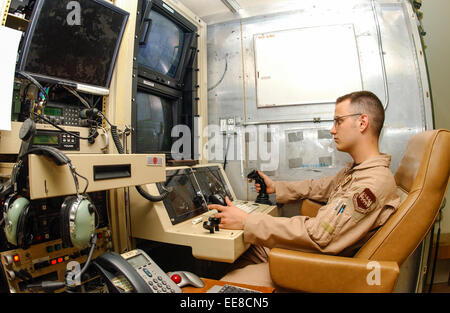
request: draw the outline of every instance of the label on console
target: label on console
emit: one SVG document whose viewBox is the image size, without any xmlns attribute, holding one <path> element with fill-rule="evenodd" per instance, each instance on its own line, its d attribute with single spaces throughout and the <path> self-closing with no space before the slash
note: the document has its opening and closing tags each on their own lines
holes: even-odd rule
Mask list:
<svg viewBox="0 0 450 313">
<path fill-rule="evenodd" d="M 49 261 L 50 259 L 50 257 L 48 256 L 46 256 L 41 258 L 35 259 L 32 260 L 32 264 L 34 264 L 42 262 Z"/>
<path fill-rule="evenodd" d="M 147 166 L 163 166 L 163 158 L 159 156 L 147 156 Z"/>
<path fill-rule="evenodd" d="M 143 82 L 146 86 L 147 85 L 151 87 L 154 87 L 156 85 L 154 83 L 146 80 L 143 80 Z"/>
</svg>

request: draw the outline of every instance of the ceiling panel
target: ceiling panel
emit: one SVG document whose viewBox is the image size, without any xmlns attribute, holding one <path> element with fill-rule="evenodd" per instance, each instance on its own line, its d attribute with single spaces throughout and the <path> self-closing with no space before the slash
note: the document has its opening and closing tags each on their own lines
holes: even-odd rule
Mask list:
<svg viewBox="0 0 450 313">
<path fill-rule="evenodd" d="M 201 18 L 206 16 L 210 16 L 215 14 L 226 13 L 230 13 L 229 9 L 225 6 L 221 0 L 178 0 L 184 5 Z M 253 7 L 262 6 L 266 4 L 272 4 L 276 2 L 279 3 L 292 1 L 290 0 L 235 0 L 240 6 L 243 10 Z"/>
</svg>

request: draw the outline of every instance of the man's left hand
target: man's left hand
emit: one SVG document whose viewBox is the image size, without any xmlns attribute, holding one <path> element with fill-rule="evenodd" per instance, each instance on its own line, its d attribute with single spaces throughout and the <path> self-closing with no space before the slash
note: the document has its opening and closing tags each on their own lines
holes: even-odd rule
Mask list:
<svg viewBox="0 0 450 313">
<path fill-rule="evenodd" d="M 214 217 L 221 217 L 221 222 L 219 225 L 220 228 L 240 230 L 244 228 L 245 221 L 248 215 L 248 214 L 237 207 L 230 201 L 228 197 L 225 197 L 225 201 L 228 206 L 223 206 L 215 204 L 208 205 L 208 209 L 215 209 L 220 212 L 216 214 L 215 213 Z"/>
</svg>

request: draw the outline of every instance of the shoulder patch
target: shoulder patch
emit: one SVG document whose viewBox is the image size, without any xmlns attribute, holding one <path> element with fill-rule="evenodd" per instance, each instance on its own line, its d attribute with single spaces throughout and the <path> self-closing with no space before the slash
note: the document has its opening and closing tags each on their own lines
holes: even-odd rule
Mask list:
<svg viewBox="0 0 450 313">
<path fill-rule="evenodd" d="M 369 188 L 365 188 L 362 192 L 353 194 L 353 202 L 354 208 L 357 212 L 361 213 L 366 214 L 372 211 L 376 206 L 376 197 L 373 193 Z"/>
</svg>

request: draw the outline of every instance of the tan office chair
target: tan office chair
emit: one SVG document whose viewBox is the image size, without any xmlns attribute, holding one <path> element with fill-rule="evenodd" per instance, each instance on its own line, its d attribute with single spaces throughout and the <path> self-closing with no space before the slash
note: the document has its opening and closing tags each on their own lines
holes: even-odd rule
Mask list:
<svg viewBox="0 0 450 313">
<path fill-rule="evenodd" d="M 399 167 L 395 174 L 395 178 L 402 201 L 397 210 L 383 226 L 365 243 L 353 257 L 346 257 L 307 253 L 277 248 L 272 249 L 269 256 L 269 263 L 272 280 L 279 286 L 291 290 L 310 292 L 393 292 L 399 273 L 399 267 L 410 256 L 423 240 L 431 228 L 439 211 L 448 185 L 450 170 L 450 130 L 434 130 L 423 132 L 413 136 L 409 142 Z"/>
</svg>

